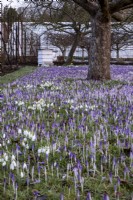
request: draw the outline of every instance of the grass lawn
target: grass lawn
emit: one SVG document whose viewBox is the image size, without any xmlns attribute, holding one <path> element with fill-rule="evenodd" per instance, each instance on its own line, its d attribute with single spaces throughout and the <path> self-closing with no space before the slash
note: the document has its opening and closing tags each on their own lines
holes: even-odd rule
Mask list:
<svg viewBox="0 0 133 200">
<path fill-rule="evenodd" d="M 21 67 L 21 68 L 13 72 L 0 77 L 0 84 L 5 84 L 10 83 L 17 79 L 26 75 L 34 71 L 37 67 L 33 66 L 24 66 L 26 67 Z"/>
</svg>

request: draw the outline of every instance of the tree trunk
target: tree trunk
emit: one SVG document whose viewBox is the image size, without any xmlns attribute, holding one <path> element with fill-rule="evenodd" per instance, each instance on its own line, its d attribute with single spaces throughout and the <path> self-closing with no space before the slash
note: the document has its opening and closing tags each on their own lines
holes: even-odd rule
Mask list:
<svg viewBox="0 0 133 200">
<path fill-rule="evenodd" d="M 62 54 L 62 55 L 65 59 L 66 53 L 66 49 L 63 49 Z"/>
<path fill-rule="evenodd" d="M 105 20 L 104 16 L 101 15 L 103 14 L 97 14 L 92 20 L 92 34 L 90 50 L 89 61 L 89 66 L 87 78 L 89 81 L 90 79 L 99 80 L 110 79 L 110 62 L 111 36 L 111 23 L 109 18 L 109 20 Z"/>
<path fill-rule="evenodd" d="M 80 32 L 79 34 L 78 32 L 75 36 L 75 39 L 74 40 L 71 48 L 66 61 L 65 64 L 66 65 L 68 65 L 72 63 L 73 57 L 74 54 L 76 49 L 81 36 Z"/>
<path fill-rule="evenodd" d="M 117 43 L 116 47 L 116 51 L 117 59 L 119 59 L 119 48 Z"/>
</svg>

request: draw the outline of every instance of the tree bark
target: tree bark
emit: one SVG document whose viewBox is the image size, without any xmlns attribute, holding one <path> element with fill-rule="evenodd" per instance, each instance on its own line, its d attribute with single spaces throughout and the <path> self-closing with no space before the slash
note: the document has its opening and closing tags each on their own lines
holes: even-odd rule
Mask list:
<svg viewBox="0 0 133 200">
<path fill-rule="evenodd" d="M 107 80 L 111 78 L 110 75 L 110 58 L 111 40 L 111 18 L 107 19 L 101 14 L 103 13 L 97 13 L 97 14 L 92 20 L 92 34 L 90 50 L 89 61 L 89 66 L 87 78 L 88 80 L 92 79 L 97 80 L 102 80 L 106 79 Z"/>
<path fill-rule="evenodd" d="M 116 45 L 116 49 L 117 59 L 119 59 L 119 48 L 117 43 Z"/>
<path fill-rule="evenodd" d="M 72 63 L 73 57 L 74 54 L 76 49 L 81 36 L 81 33 L 78 33 L 75 35 L 75 39 L 74 40 L 71 48 L 66 61 L 65 64 L 66 65 L 68 65 Z"/>
</svg>

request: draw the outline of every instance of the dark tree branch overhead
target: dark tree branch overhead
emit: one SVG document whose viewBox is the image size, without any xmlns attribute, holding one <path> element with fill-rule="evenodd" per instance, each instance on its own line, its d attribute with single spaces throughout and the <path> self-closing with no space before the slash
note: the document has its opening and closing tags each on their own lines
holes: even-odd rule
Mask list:
<svg viewBox="0 0 133 200">
<path fill-rule="evenodd" d="M 93 15 L 91 16 L 95 15 L 98 10 L 99 9 L 98 4 L 97 4 L 94 2 L 92 2 L 88 0 L 73 0 L 73 1 L 83 8 L 91 14 L 89 15 Z"/>
<path fill-rule="evenodd" d="M 116 12 L 120 12 L 118 11 L 122 10 L 133 7 L 133 0 L 116 0 L 111 3 L 110 4 L 110 13 L 112 14 Z"/>
</svg>

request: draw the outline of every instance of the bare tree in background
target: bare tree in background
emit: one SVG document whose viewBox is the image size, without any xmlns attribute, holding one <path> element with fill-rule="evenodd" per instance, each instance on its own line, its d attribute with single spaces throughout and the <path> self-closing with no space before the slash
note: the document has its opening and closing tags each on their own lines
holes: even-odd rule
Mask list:
<svg viewBox="0 0 133 200">
<path fill-rule="evenodd" d="M 74 38 L 70 35 L 68 34 L 59 33 L 55 33 L 49 32 L 47 35 L 48 40 L 50 43 L 51 44 L 56 47 L 59 48 L 62 53 L 62 56 L 65 57 L 66 55 L 66 49 L 71 45 Z"/>
<path fill-rule="evenodd" d="M 72 2 L 74 2 L 86 10 L 90 15 L 91 16 L 92 30 L 91 46 L 90 50 L 89 67 L 87 79 L 102 80 L 111 78 L 110 73 L 110 59 L 111 39 L 111 18 L 114 18 L 118 20 L 123 20 L 124 15 L 122 11 L 133 7 L 133 0 L 94 0 L 96 1 L 88 0 L 72 0 Z"/>
</svg>

